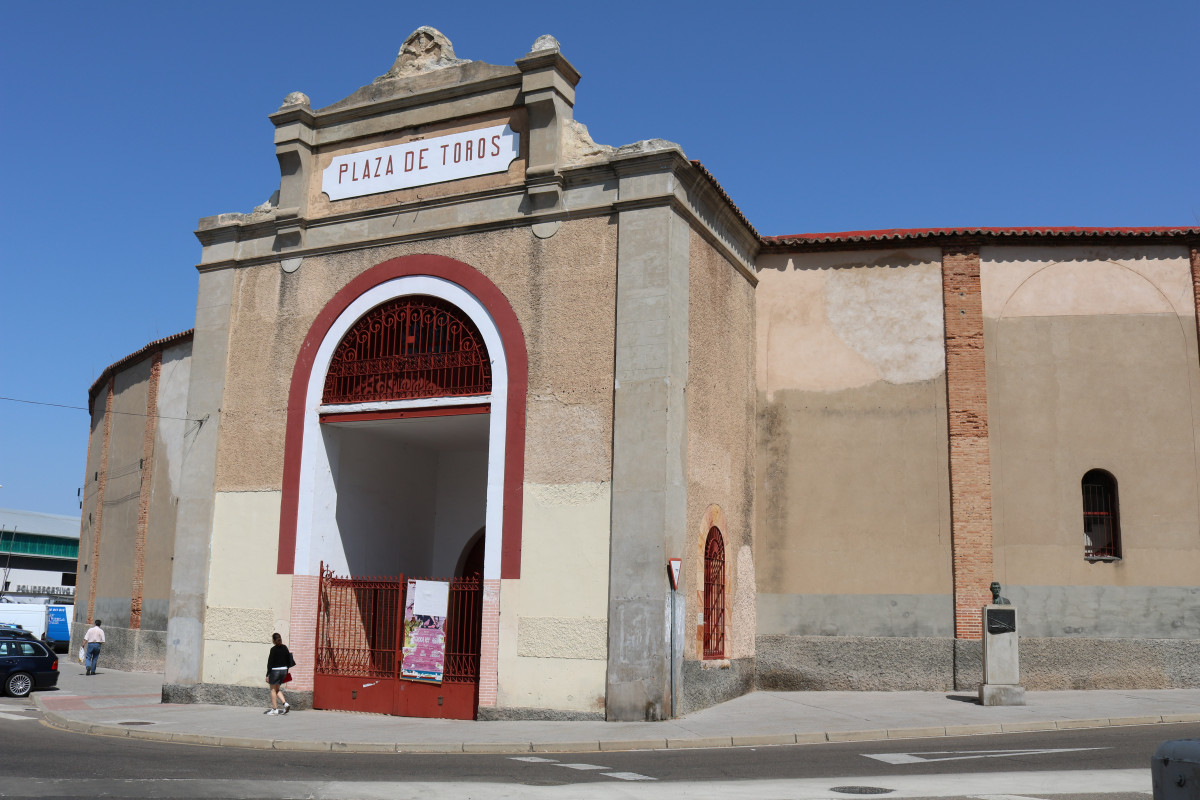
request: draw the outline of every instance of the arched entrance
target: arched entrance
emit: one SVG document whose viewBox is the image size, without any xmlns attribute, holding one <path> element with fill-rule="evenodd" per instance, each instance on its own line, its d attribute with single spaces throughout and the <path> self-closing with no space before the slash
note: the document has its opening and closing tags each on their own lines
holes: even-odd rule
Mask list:
<svg viewBox="0 0 1200 800">
<path fill-rule="evenodd" d="M 524 342 L 510 308 L 492 284 L 466 265 L 431 255 L 385 261 L 336 295 L 311 330 L 293 376 L 280 539 L 280 572 L 294 571 L 291 640 L 302 653 L 304 630 L 312 637 L 314 706 L 427 716 L 474 717 L 476 704 L 495 704 L 497 648 L 498 621 L 500 577 L 519 577 L 519 499 L 526 373 Z M 413 595 L 412 578 L 447 581 L 446 672 L 440 684 L 400 679 L 406 603 Z M 460 568 L 473 550 L 477 575 L 461 576 Z"/>
</svg>

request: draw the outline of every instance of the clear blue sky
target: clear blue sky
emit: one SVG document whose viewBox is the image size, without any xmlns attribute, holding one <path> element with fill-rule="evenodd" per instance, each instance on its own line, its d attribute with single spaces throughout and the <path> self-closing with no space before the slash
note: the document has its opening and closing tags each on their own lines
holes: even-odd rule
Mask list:
<svg viewBox="0 0 1200 800">
<path fill-rule="evenodd" d="M 553 34 L 582 75 L 575 113 L 599 142 L 618 145 L 654 136 L 675 141 L 712 171 L 762 234 L 873 228 L 1032 225 L 1200 226 L 1200 64 L 1195 45 L 1200 2 L 823 2 L 740 3 L 302 2 L 207 2 L 6 3 L 0 16 L 0 138 L 5 186 L 0 198 L 0 396 L 85 407 L 88 387 L 106 366 L 155 339 L 192 327 L 200 248 L 192 233 L 200 216 L 252 209 L 279 185 L 268 116 L 291 90 L 305 91 L 316 108 L 338 101 L 389 68 L 406 34 L 425 23 L 444 31 L 461 57 L 510 65 L 543 33 Z M 0 400 L 0 507 L 75 515 L 86 453 L 87 412 Z"/>
</svg>

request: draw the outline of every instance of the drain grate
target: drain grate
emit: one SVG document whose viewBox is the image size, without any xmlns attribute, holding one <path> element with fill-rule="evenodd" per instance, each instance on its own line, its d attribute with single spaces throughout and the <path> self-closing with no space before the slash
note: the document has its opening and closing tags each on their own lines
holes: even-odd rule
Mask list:
<svg viewBox="0 0 1200 800">
<path fill-rule="evenodd" d="M 117 723 L 120 725 L 129 726 L 152 725 L 156 723 L 145 721 L 124 721 Z"/>
<path fill-rule="evenodd" d="M 896 790 L 881 787 L 859 786 L 842 786 L 838 787 L 832 787 L 831 791 L 845 794 L 862 795 L 880 795 L 890 793 Z"/>
</svg>

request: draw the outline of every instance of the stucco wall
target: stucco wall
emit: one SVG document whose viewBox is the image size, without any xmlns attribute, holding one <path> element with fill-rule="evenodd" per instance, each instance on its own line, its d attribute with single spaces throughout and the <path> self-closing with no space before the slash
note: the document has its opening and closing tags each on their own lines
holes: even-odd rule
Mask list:
<svg viewBox="0 0 1200 800">
<path fill-rule="evenodd" d="M 249 520 L 220 512 L 214 523 L 213 581 L 225 571 L 227 561 L 238 561 L 236 570 L 251 569 L 258 584 L 274 581 L 287 394 L 299 345 L 326 301 L 352 278 L 376 264 L 405 254 L 434 253 L 455 258 L 476 268 L 497 285 L 511 303 L 524 333 L 529 357 L 522 579 L 503 584 L 499 704 L 531 708 L 595 710 L 596 698 L 604 695 L 604 661 L 593 662 L 590 648 L 569 680 L 547 680 L 566 663 L 561 653 L 540 654 L 540 620 L 578 617 L 583 630 L 606 622 L 609 489 L 611 462 L 616 226 L 604 217 L 565 222 L 551 239 L 538 239 L 525 227 L 307 258 L 296 273 L 284 274 L 276 264 L 240 269 L 235 278 L 229 357 L 221 423 L 216 482 L 219 493 L 260 495 L 275 508 L 271 519 L 262 513 Z M 214 641 L 207 631 L 206 680 L 231 684 L 227 671 L 248 677 L 238 644 Z M 217 544 L 230 537 L 250 539 L 260 556 L 246 565 L 244 554 Z M 287 617 L 288 595 L 272 594 L 282 605 L 263 605 L 278 617 Z M 518 656 L 521 618 L 531 617 L 522 654 Z M 580 569 L 572 571 L 565 562 L 582 557 Z"/>
<path fill-rule="evenodd" d="M 166 631 L 171 590 L 171 572 L 173 565 L 176 513 L 184 451 L 185 432 L 189 424 L 187 420 L 187 393 L 190 374 L 191 342 L 164 349 L 160 371 L 156 406 L 159 417 L 156 421 L 153 475 L 144 553 L 141 630 Z"/>
<path fill-rule="evenodd" d="M 526 445 L 526 481 L 537 483 L 568 483 L 606 480 L 610 475 L 614 261 L 616 229 L 604 218 L 567 222 L 552 239 L 538 240 L 526 227 L 307 258 L 297 272 L 285 275 L 276 264 L 240 269 L 235 280 L 229 361 L 218 458 L 217 487 L 219 491 L 275 490 L 281 487 L 287 391 L 299 346 L 317 314 L 333 294 L 354 277 L 374 265 L 402 255 L 435 252 L 471 264 L 496 284 L 512 305 L 524 332 L 530 359 L 530 379 Z"/>
<path fill-rule="evenodd" d="M 709 528 L 715 525 L 722 531 L 726 564 L 726 661 L 752 660 L 754 656 L 755 611 L 754 522 L 754 423 L 755 401 L 754 370 L 754 285 L 693 229 L 689 245 L 689 304 L 687 412 L 687 533 L 683 557 L 682 598 L 686 600 L 684 658 L 692 662 L 703 659 L 704 549 Z M 753 661 L 739 670 L 726 663 L 719 668 L 745 674 L 736 681 L 711 670 L 688 670 L 678 712 L 727 699 L 750 689 Z M 701 684 L 729 683 L 714 694 L 702 691 Z"/>
<path fill-rule="evenodd" d="M 754 423 L 755 401 L 754 286 L 703 238 L 693 231 L 690 242 L 688 416 L 688 534 L 683 582 L 689 600 L 701 603 L 696 612 L 703 610 L 703 549 L 709 528 L 709 506 L 718 505 L 724 518 L 722 530 L 727 562 L 727 654 L 730 659 L 753 657 L 754 607 Z M 699 642 L 684 650 L 688 657 L 699 657 Z"/>
<path fill-rule="evenodd" d="M 279 525 L 280 492 L 221 492 L 215 496 L 214 525 L 205 612 L 205 635 L 203 661 L 203 682 L 262 687 L 272 632 L 280 632 L 286 642 L 290 641 L 289 619 L 292 576 L 275 574 L 277 542 L 272 538 L 264 537 L 260 532 Z M 311 659 L 311 654 L 295 653 L 298 662 Z"/>
<path fill-rule="evenodd" d="M 113 627 L 128 627 L 130 620 L 130 600 L 133 583 L 134 554 L 137 535 L 138 509 L 142 476 L 143 445 L 151 362 L 148 357 L 114 375 L 113 417 L 111 421 L 100 560 L 97 580 L 94 615 Z"/>
<path fill-rule="evenodd" d="M 887 251 L 819 253 L 761 257 L 757 295 L 757 350 L 758 434 L 756 563 L 758 590 L 758 633 L 764 636 L 952 637 L 953 626 L 940 252 L 932 248 Z"/>
<path fill-rule="evenodd" d="M 1028 636 L 1114 638 L 1190 638 L 1200 613 L 1200 598 L 1195 589 L 1200 571 L 1198 429 L 1200 388 L 1194 304 L 1188 250 L 1183 246 L 1127 247 L 982 248 L 981 265 L 988 373 L 996 573 L 1010 598 L 1020 602 Z M 1122 558 L 1115 562 L 1090 562 L 1084 559 L 1081 477 L 1094 467 L 1110 471 L 1118 481 Z"/>
<path fill-rule="evenodd" d="M 539 717 L 551 709 L 598 717 L 604 712 L 609 558 L 610 485 L 609 481 L 571 484 L 526 484 L 524 495 L 524 528 L 521 579 L 502 582 L 498 707 L 521 710 L 522 717 Z"/>
<path fill-rule="evenodd" d="M 107 385 L 102 385 L 91 403 L 91 419 L 82 496 L 80 541 L 77 568 L 77 582 L 73 616 L 73 637 L 75 626 L 84 625 L 81 632 L 91 625 L 91 621 L 88 617 L 88 602 L 92 569 L 93 550 L 99 506 L 99 476 L 102 460 Z"/>
<path fill-rule="evenodd" d="M 162 348 L 154 406 L 148 407 L 156 351 L 152 348 L 137 353 L 138 359 L 111 369 L 113 393 L 111 417 L 108 421 L 108 443 L 105 449 L 105 407 L 110 380 L 99 385 L 93 407 L 81 530 L 80 565 L 72 635 L 77 641 L 89 625 L 88 611 L 93 575 L 97 576 L 92 618 L 103 619 L 108 638 L 103 659 L 110 668 L 159 671 L 163 668 L 173 560 L 177 494 L 180 478 L 187 416 L 186 397 L 190 373 L 191 340 L 186 339 Z M 137 627 L 130 628 L 135 575 L 141 571 L 141 615 Z M 145 538 L 140 551 L 138 545 L 139 507 L 145 500 Z M 93 551 L 97 527 L 100 531 L 100 553 L 95 559 Z M 147 438 L 150 426 L 154 427 L 153 440 Z"/>
</svg>

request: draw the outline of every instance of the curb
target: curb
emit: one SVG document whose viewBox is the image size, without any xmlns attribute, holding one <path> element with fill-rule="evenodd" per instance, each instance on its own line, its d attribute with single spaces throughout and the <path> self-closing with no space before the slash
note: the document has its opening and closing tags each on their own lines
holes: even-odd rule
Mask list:
<svg viewBox="0 0 1200 800">
<path fill-rule="evenodd" d="M 33 698 L 46 724 L 59 729 L 82 734 L 196 745 L 268 750 L 367 754 L 371 753 L 476 754 L 583 753 L 606 751 L 655 750 L 768 746 L 929 738 L 1161 724 L 1200 723 L 1200 714 L 1175 714 L 1129 717 L 1039 721 L 865 730 L 665 739 L 624 739 L 564 742 L 524 742 L 402 743 L 264 739 L 236 736 L 222 736 L 127 728 L 111 723 L 94 723 L 68 718 L 57 712 L 44 710 L 38 698 Z"/>
</svg>

